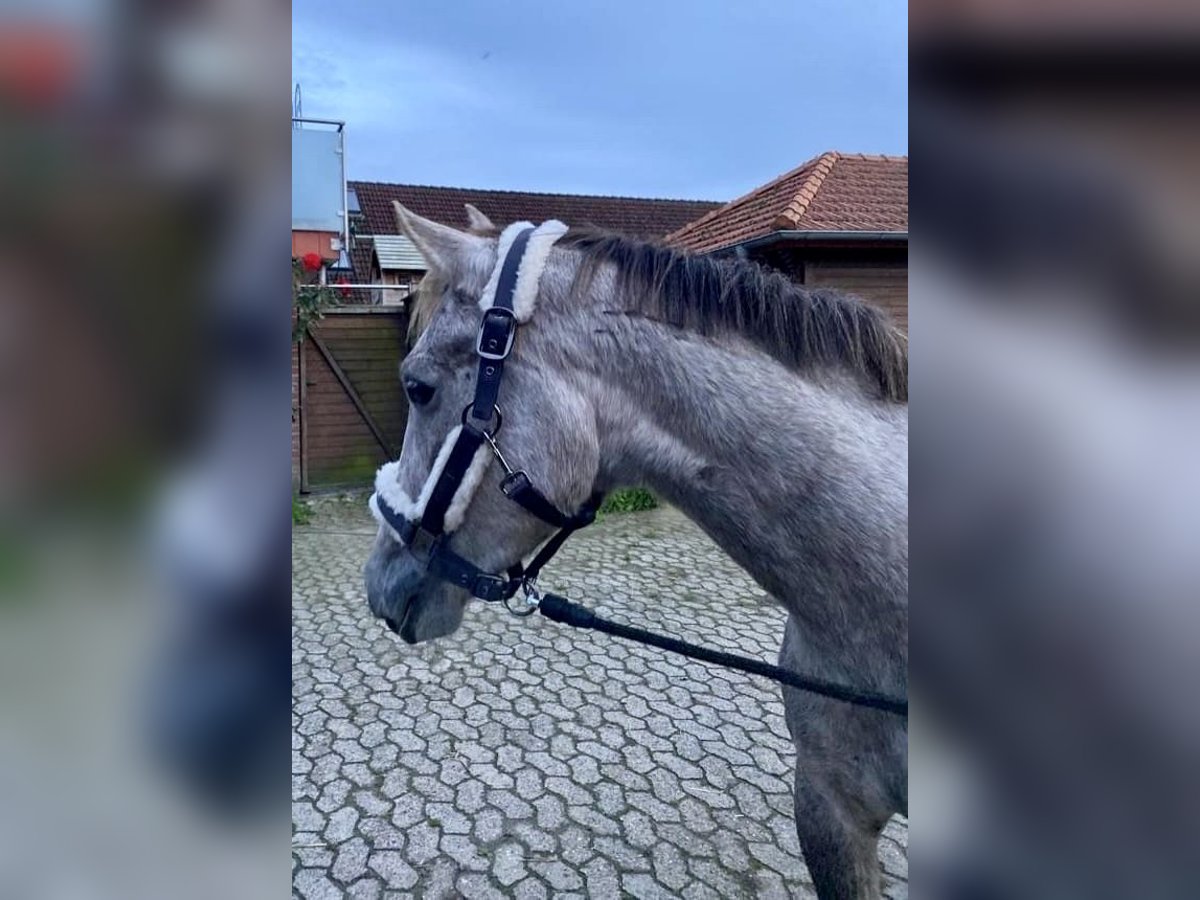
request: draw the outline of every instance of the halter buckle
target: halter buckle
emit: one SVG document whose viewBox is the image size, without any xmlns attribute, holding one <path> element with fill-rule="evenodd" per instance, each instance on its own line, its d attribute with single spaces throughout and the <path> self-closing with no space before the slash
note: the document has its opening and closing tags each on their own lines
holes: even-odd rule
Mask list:
<svg viewBox="0 0 1200 900">
<path fill-rule="evenodd" d="M 482 573 L 477 575 L 472 579 L 468 589 L 476 598 L 489 602 L 503 601 L 506 607 L 513 593 L 509 591 L 510 583 L 506 578 L 492 574 Z"/>
<path fill-rule="evenodd" d="M 517 324 L 513 311 L 504 307 L 492 306 L 485 310 L 480 326 L 477 342 L 477 353 L 481 358 L 494 361 L 500 361 L 506 359 L 510 353 L 514 342 Z"/>
<path fill-rule="evenodd" d="M 531 484 L 527 474 L 522 470 L 514 471 L 505 464 L 508 474 L 502 481 L 500 485 L 501 492 L 507 497 L 511 499 L 520 492 L 526 490 Z"/>
</svg>

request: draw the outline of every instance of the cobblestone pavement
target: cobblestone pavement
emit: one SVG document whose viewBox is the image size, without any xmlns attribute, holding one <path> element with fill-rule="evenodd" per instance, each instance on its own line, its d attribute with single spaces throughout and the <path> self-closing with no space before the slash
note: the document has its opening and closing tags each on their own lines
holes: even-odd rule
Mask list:
<svg viewBox="0 0 1200 900">
<path fill-rule="evenodd" d="M 496 607 L 473 604 L 459 633 L 428 645 L 410 648 L 370 617 L 360 579 L 375 529 L 361 497 L 318 499 L 312 524 L 293 530 L 293 840 L 294 892 L 303 898 L 360 897 L 668 898 L 813 897 L 795 833 L 790 789 L 794 754 L 784 723 L 778 689 L 767 682 L 534 618 L 517 620 Z M 711 645 L 774 660 L 784 619 L 759 588 L 677 511 L 664 509 L 609 517 L 571 539 L 542 578 L 547 586 L 586 601 L 603 614 Z M 889 898 L 907 898 L 907 822 L 892 821 L 879 848 Z"/>
</svg>

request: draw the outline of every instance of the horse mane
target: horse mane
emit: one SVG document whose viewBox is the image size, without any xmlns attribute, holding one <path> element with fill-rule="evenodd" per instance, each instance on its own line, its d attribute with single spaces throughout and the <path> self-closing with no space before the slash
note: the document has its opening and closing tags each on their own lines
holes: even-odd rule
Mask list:
<svg viewBox="0 0 1200 900">
<path fill-rule="evenodd" d="M 637 307 L 633 311 L 703 335 L 730 333 L 741 335 L 790 368 L 801 370 L 823 363 L 842 364 L 878 388 L 884 399 L 901 403 L 908 400 L 908 339 L 884 311 L 853 296 L 830 290 L 810 290 L 793 283 L 785 275 L 750 261 L 735 258 L 704 256 L 603 231 L 573 229 L 558 243 L 580 250 L 584 258 L 576 278 L 576 290 L 587 285 L 603 265 L 612 264 L 616 269 L 619 286 Z"/>
<path fill-rule="evenodd" d="M 443 294 L 448 286 L 446 282 L 432 271 L 427 271 L 408 298 L 409 319 L 408 324 L 408 349 L 411 349 L 423 331 L 428 327 L 439 307 Z"/>
<path fill-rule="evenodd" d="M 796 284 L 783 275 L 746 259 L 698 255 L 600 230 L 572 229 L 557 243 L 581 251 L 582 261 L 576 276 L 575 291 L 583 291 L 604 264 L 616 267 L 619 288 L 637 305 L 633 312 L 705 335 L 728 333 L 742 335 L 789 368 L 801 371 L 822 364 L 841 364 L 876 387 L 885 400 L 904 403 L 908 401 L 908 340 L 883 310 L 853 296 L 830 290 L 810 290 Z M 411 344 L 434 316 L 447 285 L 433 273 L 427 273 L 410 299 L 409 339 Z"/>
</svg>

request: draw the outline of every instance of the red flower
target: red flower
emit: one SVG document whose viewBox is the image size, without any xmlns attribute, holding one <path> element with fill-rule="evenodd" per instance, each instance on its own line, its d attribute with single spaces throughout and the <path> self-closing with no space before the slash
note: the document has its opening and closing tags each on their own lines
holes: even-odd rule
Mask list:
<svg viewBox="0 0 1200 900">
<path fill-rule="evenodd" d="M 341 287 L 339 291 L 340 294 L 343 299 L 349 299 L 351 295 L 351 290 L 347 287 Z M 336 284 L 339 285 L 347 285 L 350 283 L 346 277 L 338 277 Z"/>
<path fill-rule="evenodd" d="M 301 262 L 304 269 L 309 272 L 317 272 L 322 268 L 323 262 L 322 258 L 319 253 L 313 252 L 308 252 L 301 258 Z"/>
</svg>

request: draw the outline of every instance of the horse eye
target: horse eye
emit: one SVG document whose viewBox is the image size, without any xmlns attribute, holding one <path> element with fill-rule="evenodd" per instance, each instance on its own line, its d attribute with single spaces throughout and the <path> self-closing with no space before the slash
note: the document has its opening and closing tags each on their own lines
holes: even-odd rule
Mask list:
<svg viewBox="0 0 1200 900">
<path fill-rule="evenodd" d="M 435 390 L 434 386 L 414 378 L 406 377 L 403 382 L 405 391 L 411 404 L 417 406 L 422 406 L 427 404 L 432 400 Z"/>
</svg>

